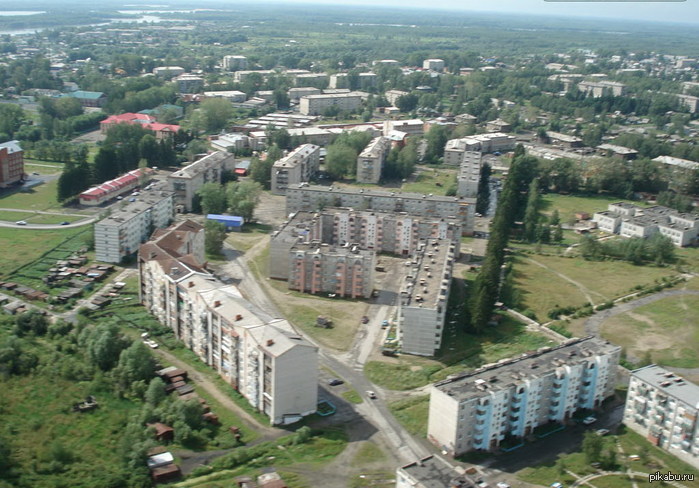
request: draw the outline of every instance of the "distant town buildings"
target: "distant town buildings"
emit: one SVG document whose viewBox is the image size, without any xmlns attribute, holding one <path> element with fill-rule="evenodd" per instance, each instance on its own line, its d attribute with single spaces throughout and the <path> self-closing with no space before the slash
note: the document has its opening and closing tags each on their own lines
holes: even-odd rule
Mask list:
<svg viewBox="0 0 699 488">
<path fill-rule="evenodd" d="M 427 59 L 423 61 L 423 69 L 428 70 L 440 72 L 444 71 L 445 63 L 443 59 Z"/>
<path fill-rule="evenodd" d="M 622 83 L 606 80 L 599 81 L 581 81 L 578 85 L 579 90 L 595 98 L 599 98 L 605 96 L 617 96 L 615 97 L 623 96 L 626 92 L 626 85 Z"/>
<path fill-rule="evenodd" d="M 396 106 L 397 101 L 400 97 L 404 96 L 409 95 L 409 93 L 404 91 L 398 90 L 387 90 L 384 95 L 387 100 L 392 106 Z"/>
<path fill-rule="evenodd" d="M 183 67 L 177 66 L 165 66 L 161 67 L 157 67 L 153 69 L 153 73 L 156 77 L 165 78 L 169 79 L 183 74 L 187 71 Z"/>
<path fill-rule="evenodd" d="M 494 450 L 506 439 L 519 439 L 536 432 L 537 427 L 552 423 L 563 423 L 571 420 L 574 413 L 581 409 L 593 409 L 599 407 L 602 401 L 613 394 L 621 348 L 600 339 L 589 337 L 570 340 L 559 346 L 542 348 L 533 354 L 482 367 L 471 372 L 435 384 L 431 387 L 428 427 L 428 438 L 442 450 L 456 456 L 472 450 Z"/>
<path fill-rule="evenodd" d="M 174 199 L 176 206 L 177 212 L 190 212 L 192 209 L 192 203 L 197 191 L 206 183 L 212 182 L 220 183 L 222 174 L 224 170 L 234 170 L 235 159 L 233 154 L 218 151 L 205 156 L 191 164 L 168 175 L 168 184 L 170 189 L 174 194 Z"/>
<path fill-rule="evenodd" d="M 100 129 L 103 134 L 107 132 L 113 126 L 119 124 L 124 124 L 139 125 L 145 129 L 153 131 L 157 140 L 161 140 L 173 137 L 180 129 L 180 125 L 166 124 L 158 123 L 156 117 L 147 114 L 139 113 L 125 113 L 118 115 L 112 115 L 100 122 Z"/>
<path fill-rule="evenodd" d="M 24 165 L 23 150 L 17 140 L 13 140 L 5 143 L 0 143 L 0 188 L 7 188 L 23 181 L 25 176 L 24 169 Z"/>
<path fill-rule="evenodd" d="M 201 91 L 204 85 L 204 79 L 199 76 L 185 73 L 176 77 L 174 80 L 177 86 L 178 92 L 182 94 L 186 94 L 197 93 Z"/>
<path fill-rule="evenodd" d="M 699 424 L 697 420 L 699 413 L 699 386 L 657 365 L 650 365 L 631 372 L 623 419 L 625 425 L 645 437 L 651 444 L 664 450 L 696 468 L 699 468 Z"/>
<path fill-rule="evenodd" d="M 636 158 L 638 154 L 638 151 L 627 147 L 610 144 L 603 144 L 598 146 L 597 147 L 598 151 L 602 154 L 608 157 L 617 157 L 626 160 L 632 160 Z"/>
<path fill-rule="evenodd" d="M 385 137 L 380 136 L 371 140 L 367 146 L 359 155 L 357 159 L 357 166 L 356 181 L 360 183 L 365 183 L 378 184 L 381 178 L 383 166 L 391 148 L 391 141 Z"/>
<path fill-rule="evenodd" d="M 641 207 L 623 202 L 609 204 L 607 211 L 594 213 L 593 221 L 597 223 L 599 229 L 606 232 L 627 237 L 647 238 L 654 234 L 659 233 L 669 238 L 675 246 L 682 247 L 689 245 L 699 236 L 699 217 L 694 214 L 681 213 L 663 206 Z"/>
<path fill-rule="evenodd" d="M 134 202 L 129 202 L 123 207 L 95 224 L 95 260 L 111 263 L 119 263 L 126 257 L 136 253 L 140 245 L 149 238 L 154 229 L 166 227 L 174 220 L 174 206 L 172 193 L 166 190 L 165 184 L 157 184 L 150 190 L 142 190 Z"/>
<path fill-rule="evenodd" d="M 444 164 L 455 166 L 460 166 L 464 152 L 479 152 L 483 153 L 500 152 L 508 151 L 514 149 L 516 142 L 515 137 L 500 133 L 488 133 L 456 139 L 448 140 L 445 146 L 444 157 Z"/>
<path fill-rule="evenodd" d="M 138 257 L 141 301 L 160 323 L 173 330 L 175 336 L 234 388 L 258 411 L 268 415 L 272 424 L 292 423 L 316 411 L 318 386 L 317 348 L 298 335 L 286 320 L 272 318 L 243 298 L 236 286 L 222 284 L 206 271 L 203 262 L 203 227 L 193 222 L 187 221 L 154 236 L 154 240 L 141 246 Z"/>
<path fill-rule="evenodd" d="M 469 235 L 473 233 L 475 213 L 475 199 L 410 193 L 406 193 L 356 188 L 342 188 L 318 186 L 303 183 L 296 185 L 291 185 L 287 188 L 286 213 L 290 214 L 299 211 L 316 211 L 326 207 L 348 207 L 358 209 L 370 209 L 375 211 L 399 213 L 404 212 L 410 215 L 435 218 L 454 218 L 462 223 L 462 235 Z"/>
<path fill-rule="evenodd" d="M 286 156 L 274 163 L 271 170 L 271 190 L 273 194 L 284 195 L 289 185 L 307 182 L 318 172 L 320 163 L 320 147 L 312 144 L 303 144 L 295 149 Z"/>
</svg>

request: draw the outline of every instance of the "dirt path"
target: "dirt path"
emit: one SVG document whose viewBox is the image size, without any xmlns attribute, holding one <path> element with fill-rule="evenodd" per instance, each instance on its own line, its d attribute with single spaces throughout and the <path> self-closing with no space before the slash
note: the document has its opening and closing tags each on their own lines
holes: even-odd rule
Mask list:
<svg viewBox="0 0 699 488">
<path fill-rule="evenodd" d="M 592 297 L 592 294 L 596 295 L 603 300 L 607 299 L 606 297 L 596 292 L 590 290 L 580 283 L 557 271 L 544 264 L 537 261 L 531 258 L 526 258 L 526 260 L 531 262 L 543 268 L 559 277 L 564 280 L 572 284 L 584 295 L 586 299 L 589 303 L 593 304 L 595 303 Z"/>
</svg>

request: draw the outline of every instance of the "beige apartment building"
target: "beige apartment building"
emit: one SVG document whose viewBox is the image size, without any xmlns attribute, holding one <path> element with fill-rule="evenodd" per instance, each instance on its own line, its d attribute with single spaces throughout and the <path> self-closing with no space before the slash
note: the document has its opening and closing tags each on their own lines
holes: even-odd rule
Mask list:
<svg viewBox="0 0 699 488">
<path fill-rule="evenodd" d="M 329 107 L 336 107 L 340 110 L 345 111 L 354 111 L 361 107 L 362 103 L 362 97 L 358 94 L 351 92 L 350 93 L 332 94 L 325 94 L 305 96 L 300 98 L 299 107 L 300 113 L 304 115 L 322 115 Z"/>
<path fill-rule="evenodd" d="M 565 423 L 580 409 L 595 409 L 614 392 L 621 348 L 598 338 L 588 337 L 581 339 L 572 339 L 556 347 L 545 347 L 531 354 L 489 365 L 435 384 L 431 387 L 428 426 L 428 439 L 441 449 L 455 456 L 474 450 L 495 450 L 505 438 L 521 438 L 536 433 L 536 427 L 552 422 Z"/>
<path fill-rule="evenodd" d="M 168 182 L 170 189 L 174 194 L 176 208 L 178 212 L 190 212 L 192 209 L 192 202 L 197 191 L 206 183 L 214 182 L 220 184 L 222 174 L 224 170 L 233 170 L 235 163 L 234 155 L 226 152 L 218 151 L 207 155 L 191 164 L 183 168 L 176 171 L 168 176 Z"/>
<path fill-rule="evenodd" d="M 462 159 L 457 176 L 457 196 L 471 198 L 476 198 L 477 196 L 482 166 L 482 153 L 475 151 L 465 151 L 462 155 Z"/>
<path fill-rule="evenodd" d="M 289 185 L 307 182 L 318 172 L 320 164 L 320 147 L 312 144 L 303 144 L 281 159 L 275 162 L 271 170 L 271 192 L 278 195 L 284 195 Z"/>
<path fill-rule="evenodd" d="M 357 167 L 356 180 L 360 183 L 365 183 L 378 184 L 381 178 L 383 166 L 391 148 L 391 140 L 385 137 L 380 136 L 371 140 L 367 146 L 359 155 L 357 159 Z"/>
</svg>

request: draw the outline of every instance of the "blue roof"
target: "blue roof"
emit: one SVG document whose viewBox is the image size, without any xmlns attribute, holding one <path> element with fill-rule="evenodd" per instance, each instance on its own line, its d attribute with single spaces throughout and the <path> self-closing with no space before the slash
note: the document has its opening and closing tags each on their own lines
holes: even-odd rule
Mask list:
<svg viewBox="0 0 699 488">
<path fill-rule="evenodd" d="M 103 92 L 99 92 L 85 91 L 79 90 L 68 94 L 68 95 L 75 98 L 90 99 L 97 99 L 105 95 L 104 94 Z"/>
<path fill-rule="evenodd" d="M 251 161 L 249 160 L 242 160 L 236 164 L 235 169 L 249 169 L 251 164 Z"/>
<path fill-rule="evenodd" d="M 228 225 L 237 226 L 242 226 L 244 222 L 244 218 L 240 216 L 236 216 L 213 214 L 207 214 L 207 220 L 213 220 L 225 223 Z"/>
</svg>

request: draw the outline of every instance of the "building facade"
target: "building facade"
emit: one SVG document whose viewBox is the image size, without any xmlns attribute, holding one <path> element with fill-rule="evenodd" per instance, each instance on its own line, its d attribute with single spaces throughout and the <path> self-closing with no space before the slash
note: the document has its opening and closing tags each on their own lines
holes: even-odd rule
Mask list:
<svg viewBox="0 0 699 488">
<path fill-rule="evenodd" d="M 6 188 L 21 182 L 25 179 L 24 167 L 23 150 L 16 139 L 14 140 L 0 144 L 0 188 Z"/>
<path fill-rule="evenodd" d="M 327 207 L 348 207 L 356 209 L 371 210 L 382 212 L 403 213 L 420 217 L 440 218 L 452 218 L 461 222 L 462 235 L 473 235 L 475 212 L 475 198 L 463 198 L 372 190 L 357 188 L 340 188 L 311 185 L 302 183 L 297 185 L 291 185 L 287 188 L 286 213 L 290 214 L 299 211 L 315 211 Z"/>
<path fill-rule="evenodd" d="M 161 236 L 161 240 L 144 244 L 139 253 L 140 297 L 143 304 L 162 324 L 172 329 L 176 336 L 205 363 L 216 371 L 227 383 L 240 392 L 255 409 L 269 416 L 271 424 L 290 423 L 315 412 L 317 404 L 317 348 L 299 336 L 286 320 L 272 318 L 243 298 L 236 286 L 225 286 L 206 271 L 193 253 L 184 255 L 163 245 L 166 236 Z"/>
<path fill-rule="evenodd" d="M 233 170 L 235 163 L 234 155 L 226 152 L 218 151 L 208 155 L 181 169 L 176 171 L 168 176 L 168 183 L 170 190 L 174 193 L 174 197 L 176 208 L 178 212 L 190 212 L 192 209 L 192 203 L 197 191 L 206 183 L 214 182 L 220 184 L 222 174 L 224 170 Z"/>
<path fill-rule="evenodd" d="M 95 224 L 95 258 L 99 261 L 111 263 L 119 263 L 124 258 L 137 252 L 140 245 L 149 238 L 154 229 L 167 227 L 174 218 L 174 206 L 172 193 L 167 191 L 163 185 L 158 185 L 152 190 L 142 191 L 135 201 L 129 203 L 123 208 L 114 212 L 108 217 Z"/>
<path fill-rule="evenodd" d="M 318 172 L 320 165 L 320 147 L 312 144 L 303 144 L 295 149 L 285 157 L 275 162 L 272 167 L 271 172 L 271 192 L 278 195 L 284 195 L 289 185 L 298 184 L 304 182 L 308 182 Z"/>
<path fill-rule="evenodd" d="M 482 153 L 475 151 L 465 151 L 462 155 L 462 159 L 457 176 L 457 196 L 462 197 L 473 198 L 477 197 L 482 165 Z"/>
<path fill-rule="evenodd" d="M 460 376 L 434 384 L 431 389 L 427 438 L 444 451 L 456 455 L 475 450 L 494 450 L 507 438 L 520 438 L 534 433 L 536 427 L 552 422 L 566 423 L 578 409 L 593 409 L 599 407 L 602 401 L 613 394 L 621 348 L 600 339 L 590 337 L 582 339 L 573 339 L 553 348 L 545 347 L 532 354 L 486 366 Z"/>
<path fill-rule="evenodd" d="M 246 57 L 241 55 L 228 55 L 223 57 L 223 69 L 227 71 L 231 71 L 246 70 L 248 67 L 248 61 Z"/>
<path fill-rule="evenodd" d="M 149 180 L 149 174 L 153 171 L 148 168 L 141 168 L 131 171 L 113 180 L 110 180 L 80 193 L 79 200 L 81 205 L 92 206 L 97 206 L 117 196 L 136 188 Z"/>
<path fill-rule="evenodd" d="M 371 140 L 367 146 L 359 155 L 357 159 L 357 168 L 356 181 L 360 183 L 367 183 L 376 184 L 380 181 L 383 167 L 391 147 L 391 143 L 389 139 L 385 137 L 380 136 Z"/>
<path fill-rule="evenodd" d="M 699 426 L 697 419 L 699 412 L 699 386 L 657 365 L 651 365 L 631 372 L 624 413 L 623 423 L 630 428 L 648 439 L 650 443 L 672 454 L 687 463 L 699 469 Z"/>
<path fill-rule="evenodd" d="M 440 72 L 444 70 L 445 64 L 444 60 L 435 58 L 431 59 L 427 59 L 423 61 L 423 69 L 427 70 L 436 71 Z"/>
<path fill-rule="evenodd" d="M 420 242 L 416 251 L 412 256 L 410 272 L 406 275 L 400 294 L 400 305 L 398 309 L 398 335 L 402 352 L 425 356 L 435 356 L 441 346 L 455 256 L 455 247 L 452 240 L 428 239 Z"/>
<path fill-rule="evenodd" d="M 304 115 L 322 115 L 329 107 L 336 107 L 342 111 L 354 111 L 361 107 L 362 103 L 362 99 L 360 95 L 352 92 L 344 94 L 325 94 L 305 96 L 300 98 L 299 107 L 300 113 Z"/>
</svg>

